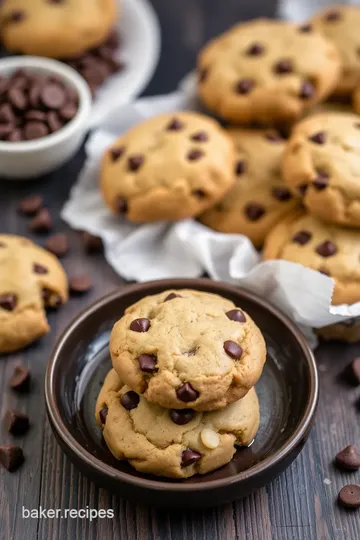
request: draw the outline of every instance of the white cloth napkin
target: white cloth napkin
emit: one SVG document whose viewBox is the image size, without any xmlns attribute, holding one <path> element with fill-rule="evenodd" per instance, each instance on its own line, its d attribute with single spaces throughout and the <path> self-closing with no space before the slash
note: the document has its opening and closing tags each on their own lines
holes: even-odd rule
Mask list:
<svg viewBox="0 0 360 540">
<path fill-rule="evenodd" d="M 189 76 L 177 92 L 168 95 L 141 99 L 133 103 L 113 109 L 110 114 L 105 115 L 89 139 L 86 148 L 87 160 L 77 182 L 71 191 L 70 198 L 62 210 L 62 218 L 72 227 L 101 236 L 104 242 L 106 259 L 118 274 L 129 280 L 143 281 L 168 277 L 197 277 L 207 272 L 212 278 L 240 285 L 259 294 L 283 310 L 302 328 L 320 327 L 360 316 L 360 302 L 353 305 L 332 306 L 333 279 L 297 264 L 285 261 L 273 261 L 261 262 L 261 257 L 247 237 L 242 235 L 217 233 L 191 219 L 172 224 L 162 222 L 148 225 L 134 225 L 112 215 L 103 202 L 98 187 L 100 156 L 114 139 L 133 125 L 158 113 L 197 107 L 195 96 L 193 78 Z"/>
</svg>

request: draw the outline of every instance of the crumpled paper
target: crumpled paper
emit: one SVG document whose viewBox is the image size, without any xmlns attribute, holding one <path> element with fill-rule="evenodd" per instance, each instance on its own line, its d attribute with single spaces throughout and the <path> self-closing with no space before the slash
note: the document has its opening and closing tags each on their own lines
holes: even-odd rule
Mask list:
<svg viewBox="0 0 360 540">
<path fill-rule="evenodd" d="M 100 157 L 115 138 L 135 124 L 158 113 L 199 108 L 195 96 L 193 77 L 188 77 L 181 85 L 177 92 L 167 95 L 141 99 L 133 103 L 115 108 L 101 119 L 86 146 L 87 160 L 62 212 L 62 218 L 73 228 L 87 231 L 103 238 L 106 259 L 118 274 L 129 280 L 144 281 L 169 277 L 199 277 L 205 272 L 212 278 L 236 284 L 259 294 L 286 313 L 309 335 L 308 329 L 321 327 L 360 316 L 360 302 L 353 305 L 332 306 L 333 280 L 320 273 L 288 261 L 261 261 L 261 257 L 247 237 L 237 234 L 224 234 L 215 232 L 194 220 L 190 219 L 173 224 L 163 222 L 143 225 L 135 225 L 112 215 L 103 202 L 98 186 Z"/>
</svg>

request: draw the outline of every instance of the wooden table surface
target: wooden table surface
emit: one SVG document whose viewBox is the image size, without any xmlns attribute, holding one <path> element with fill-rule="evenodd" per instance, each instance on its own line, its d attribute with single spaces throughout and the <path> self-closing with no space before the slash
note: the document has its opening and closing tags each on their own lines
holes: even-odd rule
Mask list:
<svg viewBox="0 0 360 540">
<path fill-rule="evenodd" d="M 309 440 L 302 453 L 288 470 L 271 484 L 243 500 L 222 507 L 193 511 L 167 511 L 136 506 L 97 487 L 77 471 L 61 451 L 52 433 L 45 414 L 44 399 L 44 373 L 49 354 L 57 336 L 79 310 L 100 296 L 124 284 L 100 256 L 85 256 L 79 234 L 68 230 L 57 215 L 81 167 L 84 156 L 82 151 L 72 162 L 50 176 L 33 183 L 0 182 L 0 231 L 27 235 L 27 220 L 16 213 L 18 200 L 32 192 L 42 192 L 55 218 L 56 231 L 67 231 L 71 239 L 71 251 L 63 261 L 68 274 L 89 270 L 96 282 L 92 292 L 84 298 L 72 300 L 57 314 L 51 315 L 51 333 L 25 352 L 0 358 L 0 402 L 2 411 L 12 407 L 28 413 L 32 423 L 30 432 L 18 441 L 25 451 L 26 462 L 18 472 L 12 474 L 0 469 L 0 540 L 71 540 L 75 539 L 104 540 L 119 538 L 126 540 L 209 539 L 229 540 L 237 538 L 256 540 L 354 540 L 360 539 L 360 513 L 339 509 L 336 503 L 337 493 L 344 484 L 360 482 L 360 473 L 345 474 L 338 471 L 332 465 L 333 456 L 348 443 L 360 442 L 360 411 L 356 412 L 354 404 L 359 395 L 358 391 L 340 383 L 337 376 L 354 356 L 360 353 L 360 347 L 337 344 L 323 345 L 316 351 L 321 383 L 321 395 L 316 421 Z M 222 31 L 238 20 L 260 15 L 272 15 L 274 8 L 272 0 L 255 0 L 244 2 L 237 0 L 153 0 L 163 28 L 162 56 L 156 73 L 146 93 L 151 94 L 173 90 L 176 84 L 193 66 L 197 50 L 210 37 Z M 112 508 L 115 518 L 91 521 L 83 519 L 22 519 L 22 508 Z M 15 364 L 21 359 L 30 367 L 33 377 L 31 394 L 19 396 L 7 390 L 7 381 Z M 0 439 L 2 443 L 13 441 L 1 425 Z"/>
</svg>

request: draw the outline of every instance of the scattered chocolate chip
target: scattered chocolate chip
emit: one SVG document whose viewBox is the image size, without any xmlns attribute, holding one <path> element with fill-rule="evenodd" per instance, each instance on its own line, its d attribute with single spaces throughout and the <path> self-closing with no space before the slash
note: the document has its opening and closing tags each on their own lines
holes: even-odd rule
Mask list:
<svg viewBox="0 0 360 540">
<path fill-rule="evenodd" d="M 311 233 L 307 231 L 298 231 L 292 238 L 292 242 L 302 245 L 305 245 L 310 241 L 312 237 L 312 233 Z"/>
<path fill-rule="evenodd" d="M 202 83 L 207 79 L 208 73 L 208 68 L 203 68 L 199 70 L 198 79 L 201 84 Z"/>
<path fill-rule="evenodd" d="M 128 211 L 128 203 L 126 199 L 124 197 L 120 196 L 116 198 L 116 205 L 117 213 L 122 214 L 126 214 Z"/>
<path fill-rule="evenodd" d="M 45 249 L 49 251 L 58 257 L 63 257 L 68 252 L 69 248 L 69 244 L 67 235 L 63 233 L 59 233 L 53 235 L 49 237 L 44 245 Z"/>
<path fill-rule="evenodd" d="M 233 309 L 226 312 L 226 316 L 231 320 L 237 322 L 242 322 L 242 323 L 246 322 L 246 318 L 244 314 L 241 310 L 237 309 Z"/>
<path fill-rule="evenodd" d="M 44 266 L 37 263 L 34 263 L 33 266 L 33 272 L 37 274 L 44 275 L 44 274 L 48 274 L 49 270 Z"/>
<path fill-rule="evenodd" d="M 250 93 L 250 91 L 254 88 L 255 84 L 253 80 L 249 79 L 242 79 L 236 83 L 235 90 L 238 94 L 240 94 L 244 95 Z"/>
<path fill-rule="evenodd" d="M 279 201 L 283 202 L 286 201 L 290 200 L 292 197 L 291 193 L 289 189 L 285 187 L 274 187 L 271 192 L 273 197 Z"/>
<path fill-rule="evenodd" d="M 243 160 L 238 160 L 235 166 L 235 174 L 238 176 L 243 175 L 247 168 L 246 162 Z"/>
<path fill-rule="evenodd" d="M 22 392 L 26 392 L 29 388 L 31 377 L 30 373 L 27 367 L 23 364 L 19 364 L 15 366 L 13 373 L 8 382 L 8 386 L 12 389 L 16 391 Z"/>
<path fill-rule="evenodd" d="M 340 490 L 338 498 L 339 503 L 348 508 L 360 508 L 360 485 L 354 484 L 350 484 L 345 486 Z"/>
<path fill-rule="evenodd" d="M 177 131 L 181 130 L 184 126 L 183 122 L 181 121 L 177 118 L 173 118 L 169 123 L 166 128 L 167 131 Z"/>
<path fill-rule="evenodd" d="M 225 340 L 223 347 L 225 351 L 231 358 L 235 359 L 239 359 L 241 356 L 243 352 L 242 348 L 236 343 L 234 341 L 228 340 L 226 342 Z"/>
<path fill-rule="evenodd" d="M 111 148 L 109 152 L 111 159 L 114 162 L 121 158 L 123 155 L 125 151 L 125 148 L 123 147 L 114 147 L 116 148 Z"/>
<path fill-rule="evenodd" d="M 4 423 L 7 431 L 16 436 L 23 435 L 29 428 L 29 417 L 25 414 L 10 409 L 6 411 L 4 418 Z"/>
<path fill-rule="evenodd" d="M 100 410 L 99 415 L 101 421 L 103 425 L 106 423 L 106 418 L 108 414 L 108 408 L 105 404 L 104 407 Z"/>
<path fill-rule="evenodd" d="M 336 254 L 337 252 L 337 248 L 335 244 L 331 241 L 327 240 L 318 245 L 315 249 L 316 253 L 323 257 L 330 257 Z"/>
<path fill-rule="evenodd" d="M 30 121 L 25 124 L 24 129 L 24 138 L 27 140 L 31 140 L 40 138 L 44 137 L 49 134 L 49 130 L 45 123 L 44 123 L 37 121 Z"/>
<path fill-rule="evenodd" d="M 52 223 L 52 218 L 47 208 L 43 208 L 37 213 L 30 223 L 29 228 L 31 232 L 40 233 L 45 233 L 49 232 L 52 228 L 53 224 Z"/>
<path fill-rule="evenodd" d="M 189 382 L 185 383 L 176 390 L 176 394 L 178 399 L 183 402 L 190 402 L 194 401 L 198 398 L 199 394 L 192 386 Z"/>
<path fill-rule="evenodd" d="M 360 385 L 360 357 L 356 357 L 358 358 L 353 359 L 349 366 L 347 370 L 348 372 L 348 378 L 351 383 L 355 386 L 356 386 Z"/>
<path fill-rule="evenodd" d="M 274 65 L 274 72 L 277 74 L 281 75 L 291 73 L 293 72 L 293 64 L 291 60 L 289 59 L 283 59 L 279 61 Z"/>
<path fill-rule="evenodd" d="M 127 410 L 131 410 L 137 407 L 139 403 L 140 399 L 139 395 L 135 392 L 133 391 L 129 391 L 127 392 L 121 396 L 120 401 L 123 407 Z"/>
<path fill-rule="evenodd" d="M 296 188 L 298 192 L 301 196 L 305 196 L 307 192 L 308 188 L 308 184 L 304 183 L 305 184 L 299 184 Z"/>
<path fill-rule="evenodd" d="M 304 81 L 301 86 L 300 91 L 300 97 L 305 100 L 313 98 L 315 94 L 315 88 L 313 84 L 309 81 Z"/>
<path fill-rule="evenodd" d="M 310 136 L 309 135 L 309 140 L 317 144 L 319 144 L 321 145 L 325 143 L 326 139 L 326 133 L 323 131 L 319 131 Z"/>
<path fill-rule="evenodd" d="M 43 288 L 42 291 L 42 298 L 46 307 L 49 308 L 54 309 L 58 309 L 63 303 L 62 298 L 58 295 L 49 289 L 47 288 Z"/>
<path fill-rule="evenodd" d="M 144 161 L 144 157 L 141 155 L 134 155 L 128 157 L 128 169 L 132 172 L 136 172 L 142 166 Z"/>
<path fill-rule="evenodd" d="M 170 412 L 170 416 L 173 422 L 178 425 L 184 425 L 188 423 L 192 420 L 195 415 L 195 411 L 192 409 L 183 409 L 179 410 L 173 409 Z"/>
<path fill-rule="evenodd" d="M 264 51 L 265 50 L 263 45 L 261 43 L 257 43 L 257 42 L 252 44 L 247 48 L 246 53 L 247 55 L 252 56 L 257 56 L 261 55 Z"/>
<path fill-rule="evenodd" d="M 14 294 L 1 294 L 0 297 L 0 308 L 1 308 L 7 311 L 12 311 L 15 309 L 17 302 L 17 296 Z"/>
<path fill-rule="evenodd" d="M 182 296 L 175 293 L 171 293 L 164 299 L 164 303 L 165 302 L 169 301 L 175 298 L 182 298 Z"/>
<path fill-rule="evenodd" d="M 331 22 L 339 20 L 341 18 L 341 14 L 339 11 L 333 10 L 331 11 L 330 11 L 325 15 L 325 19 L 327 22 Z"/>
<path fill-rule="evenodd" d="M 256 203 L 250 203 L 245 206 L 245 213 L 249 220 L 252 221 L 258 221 L 265 213 L 265 209 L 260 205 Z"/>
<path fill-rule="evenodd" d="M 201 459 L 201 454 L 193 450 L 188 448 L 188 449 L 184 450 L 181 455 L 181 467 L 186 467 L 195 463 Z"/>
<path fill-rule="evenodd" d="M 360 455 L 355 446 L 354 445 L 350 445 L 346 447 L 336 455 L 335 460 L 336 465 L 343 469 L 353 471 L 357 471 L 360 467 Z"/>
<path fill-rule="evenodd" d="M 298 29 L 300 32 L 305 33 L 310 33 L 312 30 L 312 28 L 311 24 L 304 24 L 300 26 L 299 25 Z"/>
<path fill-rule="evenodd" d="M 312 182 L 313 187 L 317 190 L 320 191 L 324 190 L 328 185 L 329 183 L 329 179 L 328 174 L 323 171 L 318 171 L 318 175 Z"/>
<path fill-rule="evenodd" d="M 207 133 L 204 131 L 200 131 L 195 133 L 190 137 L 192 141 L 198 142 L 207 142 L 209 138 Z"/>
<path fill-rule="evenodd" d="M 13 445 L 0 445 L 0 463 L 10 472 L 17 470 L 21 466 L 24 461 L 24 457 L 23 452 L 21 448 Z"/>
<path fill-rule="evenodd" d="M 204 153 L 202 150 L 197 149 L 193 149 L 188 152 L 187 156 L 186 156 L 189 161 L 196 161 L 203 157 Z"/>
<path fill-rule="evenodd" d="M 89 254 L 97 253 L 101 253 L 103 250 L 103 244 L 102 240 L 99 236 L 93 235 L 87 232 L 83 232 L 83 240 L 86 252 Z"/>
<path fill-rule="evenodd" d="M 89 291 L 93 286 L 93 281 L 91 277 L 86 274 L 83 274 L 79 275 L 73 276 L 69 278 L 69 284 L 70 292 L 74 294 L 83 294 Z"/>
<path fill-rule="evenodd" d="M 156 365 L 157 363 L 157 358 L 155 355 L 149 354 L 143 354 L 138 357 L 139 368 L 140 366 L 141 371 L 148 373 L 153 373 L 157 371 Z"/>
<path fill-rule="evenodd" d="M 33 215 L 37 213 L 42 207 L 44 202 L 42 196 L 40 195 L 33 195 L 31 196 L 24 198 L 26 199 L 21 200 L 18 206 L 18 211 L 26 215 Z"/>
<path fill-rule="evenodd" d="M 204 190 L 199 188 L 192 191 L 192 194 L 199 199 L 203 199 L 206 198 L 207 195 L 205 191 Z"/>
<path fill-rule="evenodd" d="M 139 318 L 133 320 L 130 325 L 130 329 L 133 331 L 142 333 L 148 331 L 151 325 L 150 319 L 146 318 Z"/>
</svg>

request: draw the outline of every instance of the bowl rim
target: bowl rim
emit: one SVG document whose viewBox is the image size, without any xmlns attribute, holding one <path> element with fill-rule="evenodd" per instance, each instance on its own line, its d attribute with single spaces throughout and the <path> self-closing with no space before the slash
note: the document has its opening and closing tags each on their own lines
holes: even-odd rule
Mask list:
<svg viewBox="0 0 360 540">
<path fill-rule="evenodd" d="M 218 487 L 225 487 L 246 480 L 257 477 L 273 467 L 292 453 L 306 435 L 311 426 L 318 402 L 319 392 L 319 384 L 315 358 L 303 334 L 291 319 L 277 308 L 256 294 L 246 289 L 225 283 L 204 278 L 172 278 L 139 283 L 122 287 L 102 297 L 84 309 L 72 319 L 55 344 L 48 363 L 45 376 L 45 398 L 47 410 L 52 427 L 65 445 L 77 459 L 91 469 L 95 470 L 98 475 L 106 475 L 107 479 L 117 480 L 126 484 L 158 491 L 185 492 L 204 491 Z M 221 295 L 221 291 L 243 296 L 249 301 L 253 301 L 269 311 L 289 329 L 302 349 L 308 371 L 310 389 L 306 405 L 300 421 L 293 433 L 280 448 L 263 460 L 246 470 L 229 477 L 212 480 L 206 480 L 198 484 L 172 482 L 148 478 L 143 478 L 114 468 L 87 451 L 69 432 L 60 414 L 55 397 L 54 386 L 54 371 L 64 345 L 74 330 L 106 304 L 120 297 L 133 293 L 143 291 L 145 296 L 153 286 L 160 286 L 166 289 L 195 288 L 200 286 L 209 288 L 213 293 Z"/>
<path fill-rule="evenodd" d="M 0 76 L 18 69 L 23 69 L 27 71 L 39 71 L 46 72 L 51 75 L 56 75 L 63 79 L 66 84 L 76 89 L 79 100 L 77 113 L 68 123 L 56 132 L 34 140 L 16 142 L 0 141 L 0 152 L 12 153 L 13 154 L 19 152 L 23 153 L 41 151 L 57 145 L 70 137 L 87 122 L 91 111 L 92 103 L 92 98 L 90 89 L 85 79 L 69 66 L 55 59 L 45 58 L 34 56 L 13 56 L 0 59 Z"/>
</svg>

